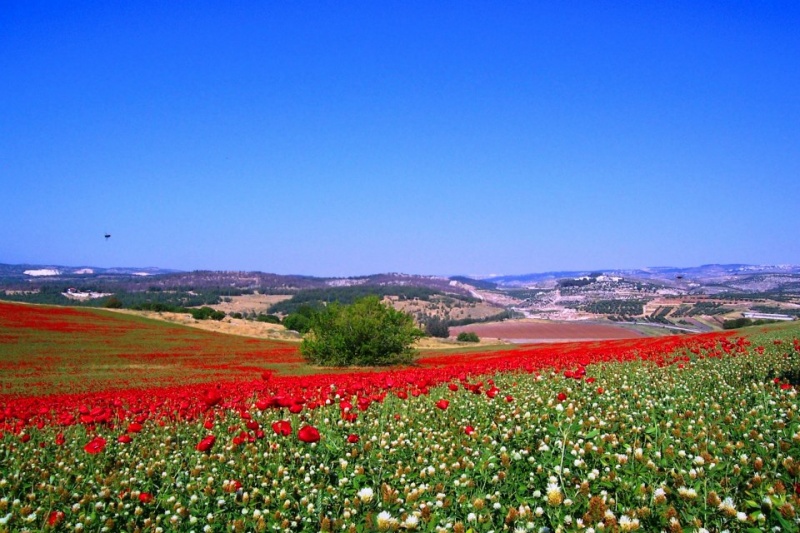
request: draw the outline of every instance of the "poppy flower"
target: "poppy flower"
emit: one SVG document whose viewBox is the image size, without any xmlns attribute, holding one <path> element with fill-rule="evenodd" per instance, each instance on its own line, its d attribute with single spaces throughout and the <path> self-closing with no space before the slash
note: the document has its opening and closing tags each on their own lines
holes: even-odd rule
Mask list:
<svg viewBox="0 0 800 533">
<path fill-rule="evenodd" d="M 150 503 L 154 501 L 154 498 L 152 494 L 145 492 L 141 492 L 138 498 L 141 503 L 146 504 Z"/>
<path fill-rule="evenodd" d="M 450 390 L 454 392 L 458 390 L 458 385 L 457 385 L 454 383 L 450 383 L 448 386 L 449 390 Z"/>
<path fill-rule="evenodd" d="M 47 522 L 50 527 L 55 527 L 59 524 L 64 520 L 66 516 L 63 511 L 53 511 L 49 514 Z"/>
<path fill-rule="evenodd" d="M 353 444 L 358 443 L 360 439 L 358 435 L 354 434 L 350 434 L 347 438 L 347 442 Z"/>
<path fill-rule="evenodd" d="M 141 431 L 142 429 L 142 425 L 136 422 L 132 422 L 132 423 L 128 425 L 127 430 L 128 433 L 137 433 Z"/>
<path fill-rule="evenodd" d="M 441 399 L 436 403 L 436 407 L 442 410 L 446 410 L 449 406 L 449 401 L 445 399 Z"/>
<path fill-rule="evenodd" d="M 65 444 L 65 438 L 63 434 L 63 433 L 58 433 L 55 438 L 55 444 L 60 446 Z"/>
<path fill-rule="evenodd" d="M 209 435 L 205 437 L 197 444 L 196 449 L 201 452 L 205 452 L 209 451 L 214 444 L 216 439 L 214 435 Z"/>
<path fill-rule="evenodd" d="M 292 431 L 291 423 L 287 420 L 280 420 L 272 424 L 272 429 L 277 435 L 286 436 L 291 435 Z"/>
<path fill-rule="evenodd" d="M 315 427 L 310 425 L 306 425 L 301 428 L 298 432 L 298 437 L 302 442 L 311 443 L 318 442 L 320 439 L 320 433 Z"/>
<path fill-rule="evenodd" d="M 464 428 L 464 433 L 467 435 L 472 435 L 475 431 L 474 427 L 470 425 L 469 425 Z"/>
<path fill-rule="evenodd" d="M 567 397 L 566 393 L 562 392 L 560 392 L 557 396 L 558 401 L 561 402 L 565 401 L 567 398 Z"/>
<path fill-rule="evenodd" d="M 296 414 L 300 413 L 303 409 L 303 405 L 297 403 L 290 406 L 289 411 L 291 413 Z"/>
<path fill-rule="evenodd" d="M 101 437 L 96 437 L 84 446 L 84 450 L 88 453 L 92 454 L 96 454 L 102 452 L 105 448 L 106 444 L 106 440 Z"/>
<path fill-rule="evenodd" d="M 507 395 L 505 396 L 505 400 L 508 404 L 509 403 L 513 402 L 514 399 L 512 395 Z"/>
<path fill-rule="evenodd" d="M 118 436 L 117 441 L 120 443 L 126 444 L 131 442 L 132 438 L 128 435 L 126 434 L 125 434 Z"/>
</svg>

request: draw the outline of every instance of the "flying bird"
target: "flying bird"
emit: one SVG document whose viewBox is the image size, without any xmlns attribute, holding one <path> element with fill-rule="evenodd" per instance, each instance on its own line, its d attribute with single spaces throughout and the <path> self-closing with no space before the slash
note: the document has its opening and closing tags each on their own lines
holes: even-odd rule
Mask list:
<svg viewBox="0 0 800 533">
<path fill-rule="evenodd" d="M 105 233 L 104 236 L 107 241 L 111 236 L 111 234 L 109 233 Z"/>
</svg>

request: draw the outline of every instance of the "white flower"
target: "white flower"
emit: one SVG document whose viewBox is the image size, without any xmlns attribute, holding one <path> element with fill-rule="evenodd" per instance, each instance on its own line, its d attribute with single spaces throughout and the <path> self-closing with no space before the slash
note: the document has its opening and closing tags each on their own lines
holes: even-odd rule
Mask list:
<svg viewBox="0 0 800 533">
<path fill-rule="evenodd" d="M 388 511 L 382 511 L 377 518 L 377 525 L 379 530 L 388 530 L 397 523 L 397 519 L 393 518 Z"/>
<path fill-rule="evenodd" d="M 361 501 L 365 503 L 369 503 L 374 497 L 374 490 L 368 487 L 365 487 L 358 491 L 357 495 Z"/>
<path fill-rule="evenodd" d="M 416 529 L 420 520 L 414 515 L 409 515 L 401 524 L 401 526 L 407 529 Z"/>
</svg>

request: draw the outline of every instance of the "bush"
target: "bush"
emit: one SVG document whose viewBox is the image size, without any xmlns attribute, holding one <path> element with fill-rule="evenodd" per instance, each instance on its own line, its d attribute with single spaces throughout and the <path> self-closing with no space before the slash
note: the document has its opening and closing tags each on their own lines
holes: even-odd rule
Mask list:
<svg viewBox="0 0 800 533">
<path fill-rule="evenodd" d="M 446 338 L 449 336 L 449 327 L 447 321 L 441 319 L 437 317 L 429 317 L 424 324 L 425 333 L 431 337 Z"/>
<path fill-rule="evenodd" d="M 309 329 L 311 324 L 310 318 L 304 315 L 298 313 L 294 313 L 285 317 L 283 321 L 284 327 L 288 330 L 292 330 L 302 334 L 306 333 Z"/>
<path fill-rule="evenodd" d="M 475 332 L 460 332 L 457 337 L 457 341 L 464 342 L 479 342 L 480 340 L 478 336 Z"/>
<path fill-rule="evenodd" d="M 368 296 L 348 305 L 332 303 L 311 317 L 309 331 L 301 345 L 301 352 L 306 359 L 315 364 L 330 366 L 365 366 L 386 365 L 410 362 L 415 352 L 412 347 L 414 340 L 424 335 L 414 324 L 413 318 L 409 315 L 383 304 L 377 296 Z"/>
<path fill-rule="evenodd" d="M 264 314 L 262 313 L 257 316 L 255 320 L 259 322 L 262 322 L 276 324 L 280 324 L 281 322 L 280 318 L 276 315 L 270 314 Z"/>
<path fill-rule="evenodd" d="M 227 315 L 221 311 L 217 311 L 212 308 L 207 306 L 204 306 L 198 309 L 190 309 L 189 311 L 192 316 L 195 320 L 203 320 L 210 319 L 219 321 L 223 319 Z"/>
</svg>

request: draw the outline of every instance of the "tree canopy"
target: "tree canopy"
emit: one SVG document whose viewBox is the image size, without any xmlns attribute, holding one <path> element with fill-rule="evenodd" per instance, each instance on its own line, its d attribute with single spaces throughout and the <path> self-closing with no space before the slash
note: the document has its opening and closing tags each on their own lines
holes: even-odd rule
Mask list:
<svg viewBox="0 0 800 533">
<path fill-rule="evenodd" d="M 328 366 L 370 366 L 387 365 L 410 362 L 415 352 L 412 346 L 415 339 L 425 335 L 415 325 L 411 316 L 382 303 L 378 296 L 367 296 L 347 306 L 335 302 L 328 305 L 310 318 L 309 330 L 301 345 L 301 352 L 306 359 L 313 363 Z"/>
</svg>

